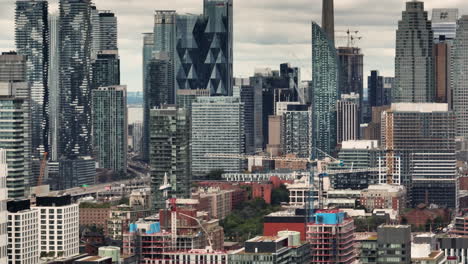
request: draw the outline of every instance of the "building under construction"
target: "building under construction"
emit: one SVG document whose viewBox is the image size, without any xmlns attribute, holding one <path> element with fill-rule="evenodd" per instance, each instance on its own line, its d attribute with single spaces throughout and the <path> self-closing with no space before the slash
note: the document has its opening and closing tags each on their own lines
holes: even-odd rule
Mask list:
<svg viewBox="0 0 468 264">
<path fill-rule="evenodd" d="M 382 145 L 386 154 L 381 165 L 385 164 L 386 172 L 380 172 L 380 183 L 399 184 L 405 185 L 410 191 L 411 202 L 414 208 L 421 203 L 438 205 L 450 208 L 456 208 L 456 153 L 455 130 L 455 114 L 448 110 L 448 104 L 427 103 L 393 103 L 391 108 L 382 114 Z"/>
<path fill-rule="evenodd" d="M 318 210 L 307 224 L 307 240 L 311 246 L 311 252 L 312 258 L 311 263 L 347 264 L 354 263 L 356 259 L 356 255 L 354 241 L 354 222 L 352 218 L 347 217 L 345 213 L 338 210 Z"/>
</svg>

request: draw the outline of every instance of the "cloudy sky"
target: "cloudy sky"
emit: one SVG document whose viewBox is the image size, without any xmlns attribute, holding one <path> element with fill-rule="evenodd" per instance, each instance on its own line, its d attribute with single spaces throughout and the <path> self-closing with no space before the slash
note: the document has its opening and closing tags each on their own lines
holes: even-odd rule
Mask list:
<svg viewBox="0 0 468 264">
<path fill-rule="evenodd" d="M 311 57 L 311 36 L 310 21 L 320 22 L 321 0 L 234 0 L 234 71 L 236 77 L 249 77 L 256 68 L 277 68 L 281 62 L 288 62 L 302 68 L 303 79 L 310 79 Z M 395 39 L 395 30 L 405 4 L 405 0 L 335 0 L 335 24 L 337 32 L 337 44 L 346 45 L 346 29 L 358 30 L 362 40 L 357 43 L 365 55 L 365 76 L 372 69 L 377 69 L 387 76 L 393 76 L 393 67 Z M 141 33 L 152 31 L 153 10 L 160 9 L 176 10 L 181 13 L 202 13 L 202 0 L 94 0 L 98 9 L 114 11 L 118 17 L 119 29 L 119 46 L 121 58 L 121 76 L 122 84 L 127 84 L 130 91 L 141 91 L 141 60 Z M 14 49 L 14 0 L 0 0 L 0 51 L 10 50 Z M 424 2 L 427 11 L 433 8 L 460 8 L 460 14 L 468 14 L 468 0 L 428 0 Z M 56 0 L 50 0 L 51 9 L 56 9 Z"/>
</svg>

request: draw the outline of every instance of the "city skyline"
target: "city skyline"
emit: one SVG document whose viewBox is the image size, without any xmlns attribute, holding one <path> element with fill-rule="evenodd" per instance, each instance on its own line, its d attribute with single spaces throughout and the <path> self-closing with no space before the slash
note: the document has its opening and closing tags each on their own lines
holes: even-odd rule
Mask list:
<svg viewBox="0 0 468 264">
<path fill-rule="evenodd" d="M 278 0 L 234 1 L 234 77 L 247 77 L 252 75 L 255 69 L 269 67 L 275 69 L 280 63 L 289 62 L 295 67 L 301 67 L 303 80 L 309 80 L 311 75 L 310 26 L 311 21 L 321 22 L 321 1 L 296 0 L 291 3 L 283 3 Z M 364 76 L 369 76 L 370 70 L 378 69 L 383 76 L 394 76 L 395 31 L 406 1 L 394 0 L 386 1 L 378 6 L 370 5 L 371 0 L 345 0 L 335 2 L 335 25 L 337 46 L 346 46 L 345 30 L 349 28 L 353 30 L 358 30 L 363 39 L 357 43 L 365 56 Z M 102 10 L 111 10 L 118 17 L 118 41 L 123 73 L 121 83 L 128 84 L 128 91 L 143 91 L 141 62 L 142 34 L 152 28 L 154 10 L 168 9 L 183 13 L 202 14 L 204 9 L 198 0 L 160 1 L 156 4 L 151 1 L 113 1 L 95 0 L 94 3 Z M 4 8 L 0 11 L 0 23 L 5 26 L 0 35 L 0 49 L 4 51 L 15 50 L 14 39 L 14 0 L 2 0 Z M 433 8 L 458 8 L 460 14 L 468 12 L 468 4 L 460 0 L 450 0 L 442 2 L 434 0 L 423 1 L 430 17 Z M 49 0 L 50 10 L 58 10 L 57 0 Z M 355 8 L 366 5 L 365 9 Z M 251 27 L 252 23 L 258 27 Z"/>
</svg>

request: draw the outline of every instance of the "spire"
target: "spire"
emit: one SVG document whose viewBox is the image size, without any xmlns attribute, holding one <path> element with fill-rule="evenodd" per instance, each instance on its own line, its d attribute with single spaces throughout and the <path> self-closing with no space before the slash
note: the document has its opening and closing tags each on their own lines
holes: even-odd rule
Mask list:
<svg viewBox="0 0 468 264">
<path fill-rule="evenodd" d="M 326 32 L 327 36 L 332 43 L 334 44 L 334 38 L 335 40 L 334 33 L 334 0 L 322 0 L 322 29 Z"/>
</svg>

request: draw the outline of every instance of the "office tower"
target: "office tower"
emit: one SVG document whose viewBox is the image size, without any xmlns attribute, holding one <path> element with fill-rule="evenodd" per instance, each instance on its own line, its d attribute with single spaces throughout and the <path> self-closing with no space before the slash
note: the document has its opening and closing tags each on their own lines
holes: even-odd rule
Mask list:
<svg viewBox="0 0 468 264">
<path fill-rule="evenodd" d="M 7 226 L 9 222 L 8 220 L 7 201 L 8 197 L 7 180 L 8 173 L 7 166 L 7 153 L 5 149 L 0 149 L 0 228 L 0 263 L 7 263 L 8 257 L 7 258 L 8 239 Z M 11 255 L 12 252 L 8 252 L 8 255 Z M 10 241 L 15 241 L 14 239 Z"/>
<path fill-rule="evenodd" d="M 17 51 L 19 55 L 27 56 L 27 80 L 31 87 L 32 141 L 32 155 L 36 158 L 41 158 L 41 154 L 48 151 L 48 129 L 49 125 L 48 120 L 48 81 L 49 59 L 49 38 L 48 15 L 48 2 L 44 0 L 22 0 L 16 2 L 15 25 L 15 39 Z"/>
<path fill-rule="evenodd" d="M 361 49 L 356 47 L 339 47 L 337 50 L 338 54 L 339 64 L 340 69 L 339 74 L 340 78 L 339 87 L 339 94 L 347 94 L 354 93 L 359 95 L 360 97 L 359 107 L 362 108 L 363 92 L 363 59 L 364 55 L 361 53 Z"/>
<path fill-rule="evenodd" d="M 334 26 L 334 0 L 322 0 L 322 28 L 328 39 L 329 39 L 333 46 L 334 46 L 335 31 Z"/>
<path fill-rule="evenodd" d="M 153 33 L 154 35 L 154 45 L 153 52 L 157 53 L 162 52 L 167 53 L 172 62 L 174 59 L 175 52 L 176 30 L 176 12 L 171 10 L 156 10 L 154 14 L 154 29 Z"/>
<path fill-rule="evenodd" d="M 386 182 L 396 184 L 400 183 L 406 186 L 411 193 L 412 203 L 415 208 L 419 203 L 434 204 L 451 208 L 456 208 L 456 173 L 455 116 L 453 112 L 448 111 L 448 104 L 424 103 L 398 103 L 392 104 L 391 109 L 382 114 L 382 148 L 386 151 L 385 163 L 382 158 L 382 164 L 386 164 Z M 384 175 L 379 175 L 382 177 L 381 182 L 385 182 Z"/>
<path fill-rule="evenodd" d="M 91 138 L 91 102 L 91 50 L 92 46 L 91 23 L 91 13 L 90 0 L 60 0 L 59 4 L 60 16 L 60 108 L 59 116 L 60 124 L 60 130 L 58 140 L 59 158 L 67 159 L 71 159 L 92 154 Z"/>
<path fill-rule="evenodd" d="M 77 187 L 84 187 L 94 185 L 96 182 L 96 161 L 91 157 L 87 156 L 83 156 L 72 160 L 61 159 L 57 164 L 55 163 L 49 164 L 49 184 L 51 190 L 64 190 Z M 51 165 L 55 168 L 50 169 Z"/>
<path fill-rule="evenodd" d="M 187 110 L 180 108 L 178 109 L 172 106 L 167 106 L 160 109 L 155 109 L 150 111 L 150 159 L 151 175 L 152 179 L 151 184 L 153 196 L 153 210 L 158 211 L 165 208 L 165 201 L 163 193 L 160 188 L 164 183 L 164 178 L 167 174 L 167 179 L 171 187 L 169 193 L 169 197 L 186 198 L 190 198 L 191 190 L 190 143 L 190 121 L 187 115 Z"/>
<path fill-rule="evenodd" d="M 354 222 L 353 218 L 349 217 L 345 213 L 338 210 L 319 210 L 313 218 L 311 222 L 307 223 L 306 229 L 307 235 L 307 240 L 311 246 L 312 263 L 338 263 L 349 264 L 354 263 L 356 257 L 356 253 L 353 246 L 354 242 Z"/>
<path fill-rule="evenodd" d="M 182 15 L 177 15 L 176 39 L 175 71 L 176 75 L 175 90 L 191 90 L 206 89 L 208 78 L 211 73 L 206 68 L 204 55 L 202 57 L 204 47 L 203 44 L 203 29 L 206 24 L 205 20 L 202 15 L 184 14 Z"/>
<path fill-rule="evenodd" d="M 106 10 L 100 10 L 99 13 L 99 26 L 100 30 L 99 39 L 99 51 L 112 50 L 118 50 L 118 46 L 117 39 L 118 41 L 117 26 L 117 19 L 114 13 L 110 11 Z"/>
<path fill-rule="evenodd" d="M 117 50 L 106 50 L 98 52 L 96 59 L 92 63 L 92 90 L 96 89 L 100 87 L 120 85 L 120 61 L 119 56 Z"/>
<path fill-rule="evenodd" d="M 192 105 L 191 143 L 192 149 L 192 175 L 198 177 L 204 176 L 209 172 L 215 170 L 223 170 L 226 172 L 239 172 L 244 170 L 244 161 L 237 159 L 209 158 L 204 155 L 209 154 L 245 154 L 245 148 L 244 111 L 244 105 L 238 97 L 199 97 Z"/>
<path fill-rule="evenodd" d="M 280 71 L 268 69 L 256 69 L 254 76 L 250 78 L 250 85 L 254 86 L 254 90 L 262 90 L 262 107 L 263 109 L 262 118 L 263 146 L 264 148 L 269 141 L 269 130 L 268 119 L 270 115 L 275 115 L 278 102 L 286 104 L 286 102 L 297 102 L 298 98 L 297 84 L 296 81 L 300 79 L 300 73 L 298 68 L 291 67 L 287 62 L 280 65 Z M 259 133 L 258 129 L 255 133 Z"/>
<path fill-rule="evenodd" d="M 384 94 L 384 77 L 379 75 L 379 71 L 375 70 L 372 70 L 370 76 L 368 76 L 368 98 L 369 106 L 372 107 L 385 105 L 383 104 Z"/>
<path fill-rule="evenodd" d="M 244 103 L 244 115 L 246 142 L 246 153 L 253 154 L 258 151 L 263 149 L 263 135 L 262 116 L 263 112 L 262 103 L 262 89 L 257 86 L 250 85 L 250 80 L 246 78 L 245 84 L 237 84 L 238 80 L 236 78 L 234 89 L 234 96 L 240 97 L 242 103 Z"/>
<path fill-rule="evenodd" d="M 13 241 L 9 243 L 8 254 L 8 263 L 40 263 L 39 256 L 40 258 L 39 249 L 40 251 L 39 236 L 39 211 L 35 208 L 31 208 L 30 204 L 30 200 L 12 200 L 7 203 L 6 207 L 8 212 L 8 241 Z"/>
<path fill-rule="evenodd" d="M 59 54 L 59 45 L 60 41 L 59 36 L 59 15 L 55 13 L 49 15 L 49 22 L 48 20 L 50 38 L 49 41 L 49 61 L 48 82 L 49 94 L 48 98 L 49 112 L 49 156 L 51 160 L 58 161 L 58 146 L 59 124 L 60 101 L 59 70 L 60 59 Z"/>
<path fill-rule="evenodd" d="M 391 93 L 394 88 L 395 78 L 393 77 L 383 77 L 383 96 L 382 105 L 391 105 Z"/>
<path fill-rule="evenodd" d="M 405 225 L 383 225 L 378 227 L 377 232 L 377 263 L 395 263 L 393 262 L 409 264 L 411 263 L 411 226 Z"/>
<path fill-rule="evenodd" d="M 210 90 L 211 95 L 232 96 L 233 60 L 233 0 L 204 0 L 204 15 L 206 20 L 207 20 L 204 32 L 204 38 L 207 42 L 205 47 L 209 47 L 206 54 L 205 64 L 208 64 L 206 69 L 209 74 L 209 80 L 206 89 Z"/>
<path fill-rule="evenodd" d="M 458 9 L 433 9 L 432 16 L 432 29 L 434 33 L 433 39 L 434 43 L 435 84 L 436 92 L 435 101 L 439 103 L 449 103 L 449 109 L 452 109 L 452 89 L 450 80 L 451 58 L 451 54 L 454 40 L 456 35 L 458 16 Z"/>
<path fill-rule="evenodd" d="M 464 77 L 468 68 L 468 55 L 466 51 L 468 50 L 468 16 L 462 16 L 458 22 L 458 27 L 455 40 L 454 39 L 452 58 L 453 67 L 451 71 L 451 78 L 453 86 L 453 107 L 456 117 L 456 135 L 465 139 L 468 139 L 468 98 L 466 95 L 466 88 L 468 84 L 468 80 Z"/>
<path fill-rule="evenodd" d="M 337 54 L 332 42 L 327 37 L 326 32 L 315 23 L 312 23 L 312 75 L 313 79 L 312 92 L 312 106 L 313 120 L 312 124 L 313 132 L 313 146 L 330 155 L 335 151 L 336 141 L 336 102 L 338 99 L 338 84 L 339 80 L 338 73 L 338 61 Z M 324 155 L 319 151 L 314 148 L 313 157 L 321 157 Z"/>
<path fill-rule="evenodd" d="M 0 111 L 5 118 L 1 127 L 0 148 L 7 150 L 8 173 L 7 181 L 8 193 L 9 198 L 20 198 L 25 196 L 26 186 L 32 185 L 34 179 L 30 179 L 31 159 L 31 130 L 30 85 L 26 81 L 26 58 L 13 52 L 3 53 L 0 57 L 0 89 L 1 93 L 0 100 Z"/>
<path fill-rule="evenodd" d="M 35 208 L 38 210 L 41 223 L 36 227 L 40 233 L 39 240 L 41 246 L 40 251 L 40 255 L 47 254 L 52 257 L 60 257 L 67 258 L 73 256 L 78 255 L 79 251 L 79 208 L 78 204 L 72 203 L 70 194 L 66 196 L 48 197 L 37 197 Z M 45 236 L 41 234 L 46 234 Z"/>
<path fill-rule="evenodd" d="M 209 91 L 207 90 L 178 90 L 177 93 L 176 97 L 177 105 L 178 108 L 183 108 L 187 110 L 189 115 L 191 113 L 192 105 L 193 102 L 199 97 L 205 97 L 210 95 Z"/>
<path fill-rule="evenodd" d="M 305 105 L 290 105 L 284 113 L 283 116 L 281 132 L 281 136 L 282 154 L 294 154 L 298 157 L 303 158 L 310 158 L 312 153 L 312 138 L 311 134 L 312 130 L 311 123 L 311 116 L 312 114 L 309 108 Z"/>
<path fill-rule="evenodd" d="M 337 132 L 337 144 L 341 144 L 342 141 L 355 140 L 359 139 L 360 117 L 360 98 L 359 94 L 352 93 L 350 94 L 342 94 L 341 99 L 336 102 L 337 114 L 337 122 L 336 126 Z"/>
<path fill-rule="evenodd" d="M 142 50 L 143 58 L 143 62 L 142 66 L 143 70 L 143 82 L 144 116 L 143 131 L 142 148 L 143 160 L 149 161 L 149 130 L 147 129 L 149 125 L 149 111 L 151 107 L 149 103 L 149 97 L 144 95 L 148 92 L 148 82 L 146 81 L 147 77 L 147 71 L 148 67 L 147 66 L 149 62 L 153 57 L 154 41 L 154 33 L 143 33 L 143 46 Z"/>
<path fill-rule="evenodd" d="M 94 153 L 96 153 L 96 159 L 100 168 L 111 169 L 121 177 L 125 176 L 127 169 L 127 145 L 127 105 L 126 86 L 110 86 L 106 87 L 101 87 L 92 91 L 93 125 L 93 139 Z"/>
<path fill-rule="evenodd" d="M 406 10 L 402 12 L 402 18 L 398 23 L 398 28 L 396 32 L 395 82 L 395 88 L 392 95 L 392 102 L 396 103 L 401 102 L 412 102 L 416 103 L 433 102 L 435 97 L 434 76 L 433 35 L 431 23 L 428 19 L 428 15 L 424 8 L 424 3 L 419 1 L 410 1 L 406 3 Z"/>
</svg>

